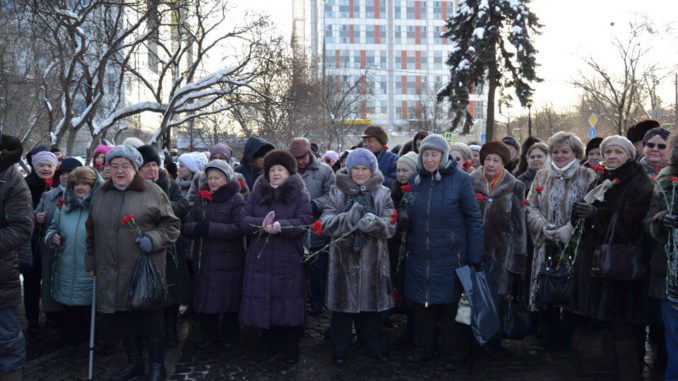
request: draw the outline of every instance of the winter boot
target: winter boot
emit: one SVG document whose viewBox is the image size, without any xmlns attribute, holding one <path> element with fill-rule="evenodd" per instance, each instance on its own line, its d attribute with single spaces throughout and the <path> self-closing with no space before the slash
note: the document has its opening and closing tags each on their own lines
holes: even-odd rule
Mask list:
<svg viewBox="0 0 678 381">
<path fill-rule="evenodd" d="M 618 374 L 619 370 L 613 336 L 611 330 L 603 330 L 601 336 L 601 357 L 589 360 L 583 367 L 583 371 L 588 374 L 594 374 L 609 375 Z"/>
<path fill-rule="evenodd" d="M 173 305 L 165 308 L 165 317 L 164 321 L 165 342 L 166 346 L 171 348 L 176 346 L 178 341 L 177 336 L 178 305 Z"/>
<path fill-rule="evenodd" d="M 641 380 L 641 371 L 640 362 L 638 361 L 638 357 L 636 341 L 632 338 L 630 339 L 618 340 L 614 342 L 615 349 L 619 365 L 620 381 L 637 381 Z"/>
<path fill-rule="evenodd" d="M 130 336 L 122 338 L 128 360 L 127 364 L 110 378 L 111 381 L 122 381 L 129 380 L 144 373 L 144 365 L 140 339 L 137 337 Z"/>
<path fill-rule="evenodd" d="M 22 381 L 22 369 L 17 369 L 17 370 L 6 372 L 0 371 L 0 381 Z"/>
<path fill-rule="evenodd" d="M 146 380 L 149 381 L 163 381 L 167 378 L 165 366 L 165 348 L 164 339 L 161 337 L 148 337 L 149 363 L 149 371 Z"/>
</svg>

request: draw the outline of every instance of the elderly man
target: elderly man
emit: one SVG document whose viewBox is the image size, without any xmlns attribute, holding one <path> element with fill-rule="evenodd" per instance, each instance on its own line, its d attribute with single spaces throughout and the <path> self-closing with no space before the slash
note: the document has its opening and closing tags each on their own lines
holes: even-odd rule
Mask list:
<svg viewBox="0 0 678 381">
<path fill-rule="evenodd" d="M 397 164 L 398 156 L 388 150 L 387 144 L 388 142 L 388 135 L 383 127 L 376 125 L 370 125 L 365 130 L 362 136 L 362 147 L 368 149 L 377 157 L 379 170 L 381 171 L 384 177 L 384 186 L 389 188 L 397 176 Z"/>
<path fill-rule="evenodd" d="M 297 161 L 298 172 L 304 181 L 311 200 L 314 218 L 318 220 L 329 198 L 330 189 L 335 183 L 335 174 L 330 166 L 322 162 L 312 153 L 310 140 L 303 138 L 295 138 L 290 147 L 290 151 Z M 313 263 L 306 264 L 311 293 L 310 297 L 311 315 L 315 316 L 323 312 L 323 301 L 325 292 L 327 257 L 323 252 Z M 327 239 L 310 230 L 307 245 L 310 251 L 317 251 L 327 244 Z"/>
</svg>

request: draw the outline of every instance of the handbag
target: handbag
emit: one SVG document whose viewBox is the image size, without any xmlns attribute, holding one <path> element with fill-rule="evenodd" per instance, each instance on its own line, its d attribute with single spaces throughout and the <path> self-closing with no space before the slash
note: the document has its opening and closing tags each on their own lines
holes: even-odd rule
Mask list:
<svg viewBox="0 0 678 381">
<path fill-rule="evenodd" d="M 618 218 L 618 213 L 614 213 L 605 236 L 604 242 L 593 252 L 592 261 L 591 275 L 595 277 L 600 277 L 606 279 L 620 281 L 631 281 L 640 279 L 645 276 L 646 270 L 642 262 L 642 253 L 638 246 L 632 243 L 619 244 L 613 243 L 614 232 Z"/>
<path fill-rule="evenodd" d="M 524 297 L 520 296 L 515 297 L 512 293 L 513 276 L 510 276 L 509 293 L 506 297 L 506 301 L 502 321 L 502 329 L 504 338 L 515 340 L 521 340 L 531 332 L 531 314 Z"/>
<path fill-rule="evenodd" d="M 456 322 L 466 325 L 471 325 L 472 314 L 471 307 L 469 300 L 465 293 L 462 293 L 459 301 L 455 319 Z"/>
<path fill-rule="evenodd" d="M 480 345 L 484 345 L 488 341 L 501 329 L 501 320 L 495 304 L 494 298 L 484 271 L 477 271 L 466 265 L 455 269 L 457 276 L 461 283 L 470 304 L 471 318 L 471 327 L 473 335 Z"/>
<path fill-rule="evenodd" d="M 572 286 L 571 267 L 572 265 L 568 257 L 564 255 L 556 242 L 549 240 L 545 240 L 545 246 L 546 266 L 542 278 L 542 282 L 539 294 L 539 299 L 543 304 L 560 305 L 569 305 Z"/>
</svg>

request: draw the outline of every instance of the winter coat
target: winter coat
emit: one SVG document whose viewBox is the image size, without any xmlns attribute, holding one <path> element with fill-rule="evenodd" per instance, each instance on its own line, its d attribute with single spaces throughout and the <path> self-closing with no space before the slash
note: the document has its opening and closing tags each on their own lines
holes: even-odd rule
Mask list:
<svg viewBox="0 0 678 381">
<path fill-rule="evenodd" d="M 189 303 L 192 297 L 191 293 L 192 289 L 188 264 L 185 256 L 178 246 L 180 244 L 179 239 L 167 249 L 166 260 L 166 276 L 167 288 L 170 296 L 167 302 L 170 306 L 182 303 Z M 158 178 L 155 183 L 159 186 L 168 197 L 170 201 L 174 215 L 182 221 L 188 212 L 189 207 L 188 202 L 182 195 L 180 189 L 176 183 L 165 170 L 160 170 Z"/>
<path fill-rule="evenodd" d="M 244 325 L 267 329 L 273 326 L 299 326 L 304 324 L 306 285 L 302 260 L 304 252 L 303 241 L 308 228 L 312 221 L 312 211 L 309 197 L 304 188 L 304 183 L 299 174 L 291 175 L 283 184 L 274 189 L 265 176 L 259 177 L 241 215 L 239 222 L 242 231 L 249 235 L 244 277 L 242 302 L 240 309 L 240 320 Z M 280 222 L 282 229 L 280 233 L 272 235 L 262 232 L 261 226 L 265 216 L 271 211 L 275 211 L 275 220 Z"/>
<path fill-rule="evenodd" d="M 395 154 L 389 151 L 381 151 L 376 155 L 378 162 L 379 171 L 383 173 L 384 179 L 384 187 L 390 188 L 391 184 L 396 180 L 397 176 L 397 161 L 399 157 Z"/>
<path fill-rule="evenodd" d="M 671 203 L 671 197 L 673 190 L 673 186 L 672 177 L 678 176 L 678 166 L 671 165 L 660 171 L 655 180 L 655 184 L 651 203 L 647 214 L 644 223 L 646 230 L 657 243 L 650 254 L 649 265 L 649 289 L 648 293 L 651 298 L 662 300 L 667 300 L 667 282 L 668 260 L 665 249 L 665 245 L 669 239 L 669 235 L 674 233 L 665 228 L 662 221 L 668 212 L 668 207 L 667 202 Z M 678 210 L 678 195 L 674 197 L 672 208 L 674 216 Z"/>
<path fill-rule="evenodd" d="M 454 269 L 470 263 L 482 263 L 484 256 L 484 244 L 482 218 L 469 175 L 456 167 L 456 163 L 451 159 L 446 168 L 439 169 L 440 181 L 423 169 L 411 178 L 412 189 L 408 196 L 408 209 L 409 225 L 407 243 L 409 253 L 406 260 L 405 275 L 405 296 L 408 300 L 422 304 L 450 304 L 457 303 L 462 292 L 462 288 Z"/>
<path fill-rule="evenodd" d="M 31 267 L 33 266 L 40 270 L 41 262 L 41 254 L 42 242 L 46 228 L 44 225 L 49 222 L 45 222 L 42 224 L 35 223 L 32 235 L 31 240 L 27 245 L 20 249 L 20 263 L 25 267 Z M 32 204 L 34 211 L 38 208 L 43 194 L 51 190 L 49 189 L 45 183 L 44 179 L 39 178 L 34 168 L 24 179 L 31 193 Z M 46 216 L 45 221 L 50 221 L 46 218 L 51 216 Z"/>
<path fill-rule="evenodd" d="M 352 221 L 350 209 L 351 205 L 347 205 L 347 197 L 358 194 L 363 188 L 370 193 L 374 207 L 374 214 L 378 219 L 364 231 L 364 240 L 359 252 L 354 252 L 352 244 L 352 235 L 339 242 L 332 242 L 330 249 L 327 284 L 326 304 L 328 309 L 335 312 L 352 313 L 386 311 L 394 306 L 391 281 L 389 257 L 387 240 L 395 234 L 396 224 L 391 221 L 394 209 L 389 190 L 383 186 L 383 175 L 378 171 L 362 186 L 358 186 L 351 178 L 346 169 L 342 169 L 337 173 L 336 184 L 330 192 L 330 200 L 327 204 L 321 218 L 323 234 L 335 238 L 356 230 L 359 218 Z"/>
<path fill-rule="evenodd" d="M 183 197 L 186 199 L 188 198 L 189 191 L 191 187 L 194 180 L 193 178 L 191 179 L 183 179 L 180 177 L 178 177 L 174 180 L 180 191 Z"/>
<path fill-rule="evenodd" d="M 193 242 L 182 234 L 181 234 L 177 240 L 175 244 L 176 249 L 178 255 L 182 256 L 186 261 L 193 261 L 192 253 L 193 247 Z M 190 190 L 194 179 L 185 180 L 179 177 L 175 178 L 175 182 L 179 188 L 183 197 L 187 199 Z M 190 202 L 189 205 L 193 205 Z"/>
<path fill-rule="evenodd" d="M 213 201 L 206 201 L 198 197 L 182 228 L 183 234 L 187 237 L 195 240 L 194 255 L 196 262 L 195 286 L 193 302 L 192 306 L 195 312 L 207 314 L 237 312 L 240 308 L 245 260 L 245 251 L 243 243 L 243 234 L 238 223 L 245 202 L 244 198 L 240 193 L 240 185 L 236 182 L 230 182 L 213 193 Z M 204 221 L 209 225 L 207 235 L 202 237 L 198 236 L 195 231 L 196 226 Z M 198 254 L 202 243 L 202 255 Z M 201 265 L 196 264 L 201 259 Z M 203 214 L 207 217 L 203 221 Z"/>
<path fill-rule="evenodd" d="M 151 238 L 153 251 L 149 254 L 163 280 L 165 279 L 165 263 L 166 251 L 179 236 L 180 221 L 173 213 L 171 204 L 166 194 L 156 185 L 146 181 L 137 173 L 133 180 L 125 190 L 118 190 L 108 179 L 92 197 L 90 213 L 87 223 L 87 246 L 86 271 L 96 270 L 96 295 L 97 311 L 104 313 L 129 310 L 129 295 L 131 279 L 135 263 L 140 253 L 133 230 L 128 226 L 121 224 L 122 217 L 133 213 L 136 224 L 143 234 Z"/>
<path fill-rule="evenodd" d="M 197 197 L 197 193 L 199 189 L 205 189 L 207 182 L 207 177 L 204 171 L 200 171 L 195 174 L 191 183 L 190 188 L 186 196 L 190 204 L 194 203 Z M 235 181 L 239 183 L 240 187 L 240 193 L 246 198 L 250 192 L 250 189 L 247 184 L 245 176 L 243 174 L 235 172 Z"/>
<path fill-rule="evenodd" d="M 606 179 L 611 180 L 617 178 L 621 181 L 606 190 L 603 202 L 596 201 L 592 204 L 597 208 L 594 216 L 584 220 L 583 246 L 578 253 L 574 266 L 571 310 L 579 314 L 603 321 L 621 322 L 637 324 L 646 323 L 648 309 L 647 286 L 647 277 L 636 281 L 615 281 L 591 276 L 592 259 L 594 251 L 607 242 L 606 235 L 614 214 L 618 215 L 611 242 L 618 244 L 634 244 L 639 248 L 643 247 L 643 230 L 639 228 L 646 214 L 651 201 L 653 188 L 642 167 L 638 162 L 631 160 L 614 170 L 606 170 L 599 180 L 593 183 L 591 188 Z M 646 264 L 650 258 L 643 258 L 642 262 Z"/>
<path fill-rule="evenodd" d="M 92 196 L 103 182 L 99 179 L 93 186 L 90 194 L 84 199 L 77 198 L 73 193 L 73 186 L 69 186 L 63 198 L 67 200 L 67 204 L 58 209 L 55 205 L 54 212 L 45 235 L 44 246 L 49 249 L 53 263 L 49 269 L 42 268 L 44 274 L 46 269 L 50 275 L 49 284 L 43 276 L 43 305 L 48 296 L 58 303 L 70 306 L 82 306 L 91 305 L 93 280 L 90 274 L 85 270 L 86 242 L 86 223 L 90 210 L 90 204 Z M 60 233 L 62 244 L 58 247 L 51 242 L 55 233 Z"/>
<path fill-rule="evenodd" d="M 405 195 L 401 187 L 407 184 L 402 184 L 397 179 L 392 184 L 390 190 L 391 197 L 394 207 L 397 211 L 398 215 L 398 223 L 396 226 L 396 232 L 388 241 L 389 253 L 390 271 L 393 285 L 398 291 L 399 296 L 404 288 L 404 258 L 398 269 L 402 242 L 403 242 L 403 234 L 406 229 L 406 224 L 401 223 L 401 218 L 407 216 L 407 212 L 405 202 L 403 202 L 404 196 Z"/>
<path fill-rule="evenodd" d="M 643 157 L 638 160 L 638 163 L 641 165 L 644 172 L 648 177 L 655 176 L 657 176 L 661 169 L 666 168 L 668 164 L 669 163 L 664 163 L 658 167 L 651 164 L 647 161 L 646 157 Z"/>
<path fill-rule="evenodd" d="M 526 208 L 523 202 L 524 192 L 523 183 L 517 180 L 505 168 L 502 178 L 493 191 L 489 191 L 488 183 L 483 173 L 483 166 L 470 173 L 474 191 L 478 195 L 482 195 L 482 200 L 478 201 L 483 219 L 485 246 L 485 261 L 490 262 L 497 295 L 508 295 L 510 283 L 510 274 L 524 274 L 526 265 Z"/>
<path fill-rule="evenodd" d="M 523 190 L 524 188 L 524 197 L 526 198 L 531 188 L 532 183 L 536 175 L 537 171 L 529 167 L 528 168 L 523 174 L 522 174 L 516 178 L 517 180 L 522 182 L 524 185 Z"/>
<path fill-rule="evenodd" d="M 34 222 L 30 190 L 14 165 L 20 159 L 11 157 L 3 152 L 0 156 L 0 309 L 11 308 L 19 306 L 21 298 L 21 287 L 19 277 L 19 267 L 18 250 L 30 243 Z"/>
<path fill-rule="evenodd" d="M 234 168 L 234 171 L 240 173 L 244 176 L 246 184 L 249 189 L 252 189 L 257 179 L 262 173 L 262 168 L 253 169 L 250 163 L 256 153 L 262 148 L 269 146 L 272 150 L 273 146 L 264 139 L 257 137 L 250 137 L 247 141 L 244 150 L 243 156 L 240 165 Z"/>
<path fill-rule="evenodd" d="M 538 171 L 528 195 L 528 208 L 527 221 L 528 231 L 532 238 L 534 246 L 531 274 L 530 296 L 529 301 L 531 309 L 536 311 L 546 308 L 538 299 L 545 267 L 545 238 L 542 230 L 547 223 L 559 228 L 571 222 L 573 206 L 575 202 L 581 202 L 588 191 L 589 186 L 596 177 L 595 171 L 581 166 L 578 161 L 564 171 L 556 170 L 550 165 Z"/>
<path fill-rule="evenodd" d="M 37 207 L 35 208 L 34 213 L 41 212 L 46 212 L 44 223 L 36 226 L 34 234 L 40 234 L 40 241 L 37 247 L 39 256 L 42 282 L 41 293 L 43 310 L 46 312 L 52 312 L 59 311 L 63 309 L 62 303 L 56 301 L 53 297 L 54 293 L 51 286 L 55 283 L 52 280 L 53 269 L 55 265 L 54 247 L 45 242 L 45 238 L 56 210 L 56 204 L 60 198 L 66 198 L 64 187 L 58 186 L 42 194 Z M 85 219 L 83 224 L 86 219 L 87 215 L 85 213 Z"/>
<path fill-rule="evenodd" d="M 307 168 L 304 173 L 300 173 L 310 197 L 314 220 L 319 218 L 329 201 L 330 188 L 335 185 L 335 175 L 331 168 L 328 164 L 323 163 L 312 155 Z M 309 229 L 308 237 L 310 238 L 307 242 L 307 247 L 315 249 L 324 247 L 328 242 L 325 236 L 319 236 L 311 229 Z"/>
</svg>

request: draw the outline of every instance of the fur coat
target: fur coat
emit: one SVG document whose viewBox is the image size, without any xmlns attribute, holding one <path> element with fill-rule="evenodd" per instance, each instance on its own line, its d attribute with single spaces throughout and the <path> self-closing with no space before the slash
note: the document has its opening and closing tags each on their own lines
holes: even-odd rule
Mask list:
<svg viewBox="0 0 678 381">
<path fill-rule="evenodd" d="M 360 252 L 354 252 L 352 246 L 333 241 L 330 248 L 327 290 L 327 308 L 332 311 L 350 313 L 386 311 L 394 306 L 390 271 L 389 256 L 387 240 L 395 234 L 396 226 L 391 220 L 394 208 L 389 189 L 383 186 L 384 176 L 378 171 L 362 186 L 369 191 L 373 200 L 375 215 L 379 218 L 364 231 L 365 240 Z M 357 229 L 357 220 L 351 219 L 351 211 L 346 211 L 346 196 L 360 192 L 360 187 L 352 180 L 345 168 L 337 172 L 336 185 L 330 190 L 330 198 L 321 217 L 323 232 L 327 236 L 337 237 Z"/>
</svg>

